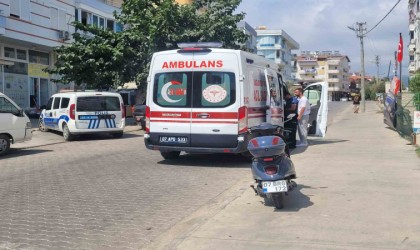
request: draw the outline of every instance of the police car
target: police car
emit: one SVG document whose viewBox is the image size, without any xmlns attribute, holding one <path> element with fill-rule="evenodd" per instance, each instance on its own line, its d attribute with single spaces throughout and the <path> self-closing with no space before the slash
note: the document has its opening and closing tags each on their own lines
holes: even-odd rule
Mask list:
<svg viewBox="0 0 420 250">
<path fill-rule="evenodd" d="M 46 107 L 41 113 L 39 121 L 39 129 L 44 132 L 51 130 L 59 131 L 63 133 L 63 137 L 67 141 L 73 140 L 75 135 L 104 133 L 111 134 L 117 138 L 122 137 L 125 124 L 125 107 L 121 95 L 117 93 L 105 92 L 67 92 L 65 93 L 59 93 L 55 94 L 50 98 Z"/>
</svg>

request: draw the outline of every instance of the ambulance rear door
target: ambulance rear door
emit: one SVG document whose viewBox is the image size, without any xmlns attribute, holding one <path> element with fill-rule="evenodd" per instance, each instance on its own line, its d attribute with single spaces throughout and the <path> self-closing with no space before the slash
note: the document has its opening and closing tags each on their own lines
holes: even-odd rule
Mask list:
<svg viewBox="0 0 420 250">
<path fill-rule="evenodd" d="M 228 50 L 216 50 L 208 53 L 202 52 L 195 52 L 194 57 L 195 65 L 199 65 L 199 67 L 194 67 L 193 74 L 192 96 L 191 129 L 191 147 L 214 148 L 233 148 L 237 147 L 238 141 L 238 127 L 240 100 L 241 95 L 239 85 L 239 66 L 240 60 L 238 54 Z"/>
<path fill-rule="evenodd" d="M 155 54 L 152 62 L 151 75 L 148 91 L 148 103 L 150 111 L 149 129 L 150 139 L 152 145 L 190 147 L 191 121 L 192 79 L 193 77 L 191 65 L 194 55 L 193 53 L 186 53 L 167 52 Z"/>
</svg>

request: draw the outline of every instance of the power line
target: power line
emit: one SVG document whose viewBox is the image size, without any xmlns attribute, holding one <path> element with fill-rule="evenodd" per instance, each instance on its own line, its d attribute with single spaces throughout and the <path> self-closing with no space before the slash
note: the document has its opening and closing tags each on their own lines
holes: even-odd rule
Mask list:
<svg viewBox="0 0 420 250">
<path fill-rule="evenodd" d="M 366 35 L 374 29 L 386 18 L 399 3 L 402 0 L 398 0 L 397 2 L 385 16 L 378 22 L 375 26 L 365 33 L 362 35 Z"/>
</svg>

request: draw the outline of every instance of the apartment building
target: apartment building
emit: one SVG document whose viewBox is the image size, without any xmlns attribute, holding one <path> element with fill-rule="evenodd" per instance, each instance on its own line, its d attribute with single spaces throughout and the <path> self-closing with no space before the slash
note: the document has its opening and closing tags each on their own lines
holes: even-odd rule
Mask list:
<svg viewBox="0 0 420 250">
<path fill-rule="evenodd" d="M 340 98 L 349 94 L 349 90 L 350 84 L 349 80 L 350 60 L 346 55 L 342 55 L 339 51 L 302 51 L 301 54 L 297 58 L 297 73 L 298 83 L 305 85 L 316 82 L 323 81 L 328 82 L 329 88 L 328 92 L 329 96 L 329 100 L 334 101 L 340 100 Z"/>
<path fill-rule="evenodd" d="M 250 52 L 255 53 L 257 52 L 257 46 L 256 48 L 257 40 L 257 34 L 254 28 L 246 22 L 242 20 L 237 25 L 238 29 L 242 30 L 248 37 L 248 39 L 245 43 L 244 45 Z"/>
<path fill-rule="evenodd" d="M 288 34 L 283 30 L 268 30 L 265 26 L 261 26 L 256 28 L 257 36 L 257 54 L 265 57 L 272 60 L 278 64 L 286 80 L 292 80 L 293 64 L 294 66 L 292 50 L 296 50 L 299 49 L 299 44 Z"/>
<path fill-rule="evenodd" d="M 409 32 L 410 40 L 408 45 L 409 57 L 409 66 L 408 70 L 410 76 L 413 76 L 420 67 L 420 41 L 419 37 L 420 33 L 420 14 L 418 19 L 417 16 L 419 14 L 420 8 L 419 4 L 420 0 L 409 0 L 408 8 L 409 14 Z"/>
<path fill-rule="evenodd" d="M 53 66 L 55 61 L 54 47 L 72 43 L 72 34 L 75 30 L 71 23 L 76 20 L 101 27 L 117 30 L 121 28 L 115 21 L 112 13 L 119 9 L 107 3 L 117 4 L 117 0 L 109 1 L 99 0 L 0 0 L 0 91 L 9 96 L 24 109 L 35 109 L 47 104 L 49 97 L 63 88 L 70 88 L 74 86 L 51 82 L 54 77 L 43 71 L 43 69 Z"/>
</svg>

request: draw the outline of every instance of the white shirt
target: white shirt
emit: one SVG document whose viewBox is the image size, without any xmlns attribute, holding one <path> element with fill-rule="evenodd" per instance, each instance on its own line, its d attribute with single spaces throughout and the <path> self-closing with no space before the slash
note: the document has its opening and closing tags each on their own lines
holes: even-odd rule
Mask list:
<svg viewBox="0 0 420 250">
<path fill-rule="evenodd" d="M 304 96 L 300 97 L 302 98 L 298 98 L 299 101 L 298 106 L 298 111 L 300 114 L 300 110 L 303 108 L 305 108 L 305 110 L 303 114 L 304 115 L 309 115 L 310 113 L 310 105 L 308 99 Z"/>
</svg>

